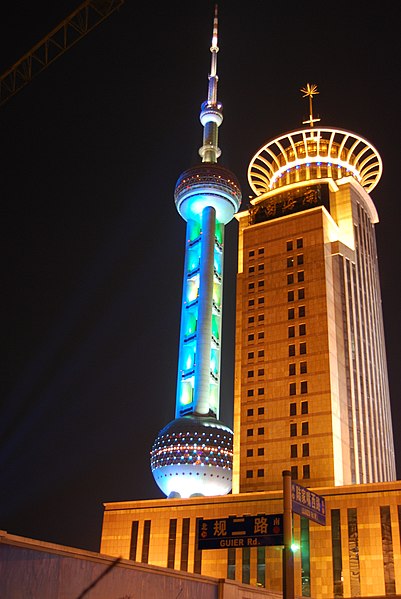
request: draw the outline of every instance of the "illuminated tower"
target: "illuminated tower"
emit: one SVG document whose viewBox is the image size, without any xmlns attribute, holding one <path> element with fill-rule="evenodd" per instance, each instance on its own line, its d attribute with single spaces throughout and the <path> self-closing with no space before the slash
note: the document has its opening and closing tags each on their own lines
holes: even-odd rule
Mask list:
<svg viewBox="0 0 401 599">
<path fill-rule="evenodd" d="M 255 195 L 249 210 L 239 213 L 239 260 L 238 264 L 234 428 L 235 438 L 233 492 L 280 489 L 283 466 L 291 469 L 293 478 L 308 487 L 391 481 L 395 479 L 395 464 L 379 279 L 374 226 L 378 221 L 378 215 L 370 194 L 380 180 L 383 164 L 377 150 L 359 135 L 339 129 L 318 127 L 312 111 L 312 100 L 318 89 L 308 84 L 302 91 L 309 100 L 310 115 L 305 127 L 282 135 L 265 144 L 251 160 L 248 171 L 249 183 Z"/>
<path fill-rule="evenodd" d="M 232 481 L 232 431 L 219 420 L 220 367 L 221 349 L 223 272 L 224 227 L 233 217 L 240 205 L 241 193 L 237 180 L 231 172 L 216 164 L 221 152 L 218 146 L 218 128 L 223 120 L 222 105 L 217 99 L 217 82 L 218 22 L 216 8 L 214 18 L 210 70 L 207 101 L 202 104 L 200 118 L 204 130 L 203 143 L 199 151 L 202 163 L 185 171 L 178 179 L 175 190 L 175 202 L 178 211 L 187 223 L 177 389 L 175 419 L 160 431 L 152 447 L 151 456 L 152 473 L 160 489 L 168 496 L 222 495 L 230 492 Z"/>
</svg>

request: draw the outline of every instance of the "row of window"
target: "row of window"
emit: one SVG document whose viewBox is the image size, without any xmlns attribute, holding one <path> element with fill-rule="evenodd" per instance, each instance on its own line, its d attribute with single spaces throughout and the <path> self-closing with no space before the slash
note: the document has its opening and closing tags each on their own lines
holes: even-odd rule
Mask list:
<svg viewBox="0 0 401 599">
<path fill-rule="evenodd" d="M 299 288 L 297 291 L 297 298 L 298 300 L 302 300 L 305 299 L 305 289 L 303 288 Z M 295 292 L 294 290 L 290 290 L 289 292 L 288 290 L 288 302 L 292 302 L 295 301 Z"/>
<path fill-rule="evenodd" d="M 302 479 L 310 479 L 310 464 L 306 464 L 302 466 Z M 298 466 L 291 466 L 291 477 L 294 481 L 299 479 Z M 260 478 L 265 476 L 264 468 L 256 469 L 256 477 Z M 246 471 L 246 479 L 250 479 L 254 478 L 254 471 L 250 469 Z"/>
<path fill-rule="evenodd" d="M 299 385 L 299 390 L 301 394 L 304 394 L 308 392 L 308 382 L 306 381 L 301 381 Z M 292 396 L 297 394 L 297 382 L 293 382 L 289 384 L 289 395 Z"/>
<path fill-rule="evenodd" d="M 289 348 L 288 353 L 289 357 L 297 356 L 296 355 L 296 346 L 295 344 L 291 344 L 287 347 Z M 306 342 L 302 342 L 300 343 L 299 344 L 299 355 L 305 355 L 307 352 L 306 346 Z"/>
<path fill-rule="evenodd" d="M 304 255 L 302 254 L 298 254 L 295 260 L 295 257 L 293 256 L 287 258 L 287 268 L 291 268 L 294 267 L 295 264 L 300 265 L 304 264 Z"/>
<path fill-rule="evenodd" d="M 300 422 L 301 426 L 301 434 L 302 436 L 309 435 L 309 423 L 308 421 Z M 290 437 L 294 437 L 298 436 L 298 423 L 290 423 Z"/>
<path fill-rule="evenodd" d="M 309 443 L 302 443 L 301 448 L 301 454 L 302 455 L 298 456 L 298 445 L 293 443 L 290 447 L 290 457 L 292 458 L 305 457 L 309 457 Z"/>
<path fill-rule="evenodd" d="M 286 243 L 286 247 L 287 251 L 292 251 L 294 248 L 299 249 L 303 248 L 303 238 L 299 238 L 294 241 L 289 239 Z M 253 250 L 249 250 L 248 255 L 249 258 L 252 258 L 256 256 L 256 249 L 251 249 Z M 257 248 L 257 255 L 264 255 L 264 247 Z"/>
<path fill-rule="evenodd" d="M 299 336 L 303 336 L 306 335 L 306 325 L 307 324 L 303 323 L 298 326 L 298 334 Z M 296 327 L 294 326 L 289 326 L 288 329 L 288 337 L 290 338 L 295 337 L 296 329 Z"/>
<path fill-rule="evenodd" d="M 305 278 L 305 272 L 303 271 L 297 271 L 296 276 L 297 282 L 304 282 Z M 288 274 L 287 275 L 287 284 L 290 285 L 294 284 L 295 280 L 295 273 L 290 273 Z"/>
</svg>

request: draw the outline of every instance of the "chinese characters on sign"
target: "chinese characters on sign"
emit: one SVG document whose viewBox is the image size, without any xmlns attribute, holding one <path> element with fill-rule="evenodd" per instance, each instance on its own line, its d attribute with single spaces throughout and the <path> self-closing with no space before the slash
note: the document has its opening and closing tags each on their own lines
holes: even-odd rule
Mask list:
<svg viewBox="0 0 401 599">
<path fill-rule="evenodd" d="M 296 483 L 292 483 L 292 508 L 293 512 L 305 517 L 319 524 L 324 525 L 326 524 L 326 518 L 325 499 L 319 495 L 318 495 Z"/>
<path fill-rule="evenodd" d="M 200 520 L 198 527 L 198 547 L 200 550 L 205 549 L 214 549 L 234 547 L 245 547 L 258 546 L 279 545 L 283 545 L 283 514 L 272 515 L 259 514 L 255 516 L 246 516 L 236 517 L 232 516 L 227 518 Z"/>
</svg>

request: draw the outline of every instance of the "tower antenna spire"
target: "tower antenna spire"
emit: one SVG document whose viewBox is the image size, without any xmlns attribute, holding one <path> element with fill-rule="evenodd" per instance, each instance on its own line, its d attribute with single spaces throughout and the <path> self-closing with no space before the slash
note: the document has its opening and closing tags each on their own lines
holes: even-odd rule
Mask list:
<svg viewBox="0 0 401 599">
<path fill-rule="evenodd" d="M 303 122 L 303 124 L 310 124 L 310 127 L 313 127 L 315 122 L 320 121 L 320 118 L 313 118 L 313 96 L 319 94 L 318 89 L 316 84 L 311 84 L 307 83 L 305 87 L 299 90 L 303 93 L 303 97 L 309 97 L 309 119 Z"/>
<path fill-rule="evenodd" d="M 200 121 L 204 128 L 203 137 L 203 144 L 199 150 L 203 162 L 216 163 L 218 158 L 222 154 L 218 146 L 218 128 L 221 124 L 223 120 L 222 105 L 217 99 L 217 85 L 218 81 L 217 68 L 217 54 L 219 50 L 218 43 L 218 6 L 216 3 L 214 13 L 212 41 L 210 49 L 211 55 L 211 65 L 209 75 L 208 92 L 207 100 L 201 105 Z"/>
</svg>

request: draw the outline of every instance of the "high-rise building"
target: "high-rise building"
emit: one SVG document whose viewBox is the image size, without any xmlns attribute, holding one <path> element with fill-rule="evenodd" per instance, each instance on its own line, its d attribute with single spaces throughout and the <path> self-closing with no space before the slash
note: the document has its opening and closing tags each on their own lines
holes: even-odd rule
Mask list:
<svg viewBox="0 0 401 599">
<path fill-rule="evenodd" d="M 239 247 L 236 316 L 236 359 L 234 420 L 235 462 L 234 490 L 242 492 L 280 489 L 283 460 L 290 465 L 293 478 L 313 487 L 389 481 L 395 479 L 395 465 L 379 277 L 374 225 L 378 222 L 378 213 L 369 194 L 378 182 L 382 171 L 381 159 L 376 149 L 359 135 L 341 129 L 317 127 L 312 112 L 312 98 L 317 89 L 309 84 L 304 91 L 310 96 L 310 117 L 304 128 L 282 135 L 263 146 L 252 159 L 248 171 L 249 183 L 255 195 L 249 209 L 237 215 L 239 223 Z"/>
</svg>

